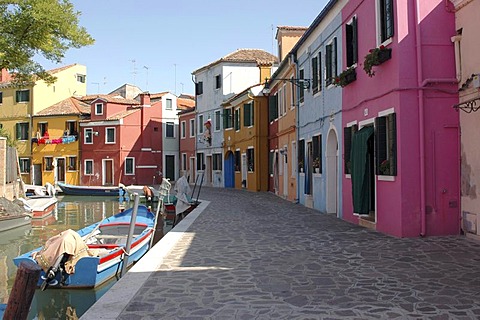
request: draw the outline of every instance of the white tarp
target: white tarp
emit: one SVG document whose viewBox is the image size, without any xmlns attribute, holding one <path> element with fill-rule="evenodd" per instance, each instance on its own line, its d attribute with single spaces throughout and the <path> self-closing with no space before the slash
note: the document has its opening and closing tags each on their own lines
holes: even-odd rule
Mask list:
<svg viewBox="0 0 480 320">
<path fill-rule="evenodd" d="M 189 184 L 185 176 L 183 176 L 179 179 L 178 179 L 175 185 L 174 190 L 176 191 L 176 195 L 177 201 L 175 206 L 176 214 L 177 215 L 182 213 L 186 210 L 191 206 L 190 202 L 188 199 L 187 195 L 191 193 L 190 185 Z"/>
</svg>

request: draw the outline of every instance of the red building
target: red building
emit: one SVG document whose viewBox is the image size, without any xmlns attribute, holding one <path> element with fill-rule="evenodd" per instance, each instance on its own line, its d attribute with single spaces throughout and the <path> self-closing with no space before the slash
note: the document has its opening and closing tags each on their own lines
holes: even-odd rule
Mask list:
<svg viewBox="0 0 480 320">
<path fill-rule="evenodd" d="M 161 121 L 162 115 L 161 103 L 150 104 L 150 94 L 144 92 L 140 97 L 140 101 L 109 95 L 100 95 L 93 97 L 86 97 L 82 100 L 89 101 L 91 108 L 91 119 L 81 123 L 81 184 L 86 185 L 104 186 L 121 184 L 128 185 L 132 184 L 141 185 L 160 184 L 162 177 L 162 125 Z"/>
</svg>

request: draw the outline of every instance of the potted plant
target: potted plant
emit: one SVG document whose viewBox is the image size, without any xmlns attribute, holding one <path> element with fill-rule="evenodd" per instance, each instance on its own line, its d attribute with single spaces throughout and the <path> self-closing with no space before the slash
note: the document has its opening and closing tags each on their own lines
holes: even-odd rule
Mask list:
<svg viewBox="0 0 480 320">
<path fill-rule="evenodd" d="M 377 66 L 390 59 L 391 59 L 391 48 L 387 48 L 383 45 L 377 48 L 371 49 L 370 49 L 368 54 L 365 56 L 363 68 L 366 73 L 369 77 L 373 77 L 375 75 L 375 71 L 373 70 L 373 66 Z"/>
<path fill-rule="evenodd" d="M 335 78 L 334 83 L 335 86 L 339 86 L 344 87 L 352 82 L 356 80 L 356 68 L 352 66 L 342 72 Z"/>
<path fill-rule="evenodd" d="M 298 165 L 300 172 L 303 172 L 304 170 L 304 164 L 303 160 L 300 160 L 298 164 Z"/>
<path fill-rule="evenodd" d="M 320 167 L 320 161 L 319 157 L 316 157 L 313 162 L 313 167 L 316 173 L 319 173 Z"/>
</svg>

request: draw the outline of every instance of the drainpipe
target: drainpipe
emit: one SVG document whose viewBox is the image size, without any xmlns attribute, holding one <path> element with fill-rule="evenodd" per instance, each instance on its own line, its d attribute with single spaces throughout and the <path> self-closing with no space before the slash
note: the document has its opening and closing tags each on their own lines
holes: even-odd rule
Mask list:
<svg viewBox="0 0 480 320">
<path fill-rule="evenodd" d="M 295 104 L 296 104 L 296 117 L 295 121 L 296 125 L 295 136 L 296 134 L 296 147 L 297 155 L 295 155 L 297 158 L 297 162 L 298 162 L 298 158 L 299 138 L 299 105 L 298 101 L 299 93 L 300 88 L 296 86 L 296 90 L 297 92 L 296 96 L 297 100 Z M 297 164 L 296 183 L 296 187 L 297 191 L 295 202 L 297 205 L 300 201 L 300 184 L 299 179 L 300 175 L 298 169 L 298 163 Z M 291 53 L 290 55 L 290 59 L 292 59 L 293 63 L 295 66 L 295 76 L 298 80 L 298 61 L 296 55 L 296 53 Z"/>
<path fill-rule="evenodd" d="M 418 92 L 419 124 L 419 145 L 420 167 L 420 203 L 421 225 L 421 229 L 420 236 L 423 237 L 426 235 L 426 193 L 425 186 L 426 188 L 425 175 L 425 145 L 424 102 L 424 93 L 421 88 Z M 424 85 L 423 78 L 422 61 L 421 32 L 419 22 L 419 7 L 418 0 L 412 0 L 414 7 L 415 36 L 416 48 L 417 85 L 420 86 Z"/>
</svg>

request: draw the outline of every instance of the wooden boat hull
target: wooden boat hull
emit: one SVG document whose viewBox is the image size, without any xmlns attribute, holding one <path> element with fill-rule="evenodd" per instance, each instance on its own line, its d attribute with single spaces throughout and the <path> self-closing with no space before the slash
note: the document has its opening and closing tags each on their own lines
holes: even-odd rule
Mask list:
<svg viewBox="0 0 480 320">
<path fill-rule="evenodd" d="M 30 210 L 31 215 L 33 219 L 43 219 L 48 216 L 52 213 L 58 201 L 55 197 L 43 197 L 41 198 L 33 198 L 26 200 L 26 204 Z"/>
<path fill-rule="evenodd" d="M 88 256 L 80 258 L 75 266 L 75 273 L 71 274 L 63 274 L 64 278 L 63 284 L 58 288 L 93 288 L 98 286 L 120 273 L 123 267 L 124 260 L 123 258 L 125 244 L 88 244 L 89 249 L 99 249 L 101 248 L 110 250 L 108 254 L 97 257 Z M 130 252 L 128 259 L 128 266 L 139 260 L 150 248 L 151 238 L 153 237 L 154 215 L 144 206 L 139 206 L 137 213 L 137 218 L 135 226 L 137 235 L 132 240 Z M 97 229 L 115 233 L 122 236 L 129 227 L 133 207 L 123 212 L 80 230 L 76 232 L 82 237 L 90 235 L 93 231 Z M 35 261 L 32 257 L 33 252 L 40 251 L 41 247 L 14 258 L 15 265 L 19 266 L 22 261 L 28 260 Z M 41 278 L 38 283 L 39 288 L 42 285 L 43 281 Z M 61 275 L 59 273 L 56 279 L 60 282 Z M 41 275 L 46 275 L 43 271 Z"/>
<path fill-rule="evenodd" d="M 59 182 L 57 184 L 62 191 L 66 195 L 70 195 L 93 196 L 118 196 L 120 189 L 118 186 L 113 186 L 109 187 L 107 186 L 78 186 L 66 184 Z"/>
</svg>

